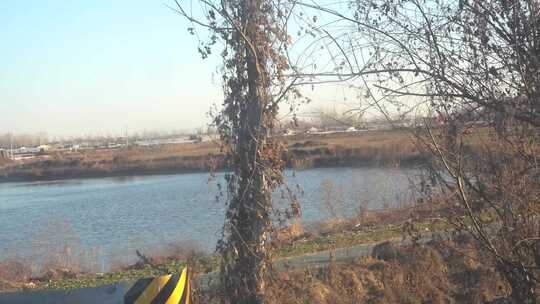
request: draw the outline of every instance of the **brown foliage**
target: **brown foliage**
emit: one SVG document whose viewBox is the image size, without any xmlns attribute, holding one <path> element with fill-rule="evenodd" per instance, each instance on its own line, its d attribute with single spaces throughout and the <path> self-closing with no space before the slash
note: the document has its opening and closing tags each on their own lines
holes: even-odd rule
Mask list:
<svg viewBox="0 0 540 304">
<path fill-rule="evenodd" d="M 428 167 L 435 190 L 428 194 L 445 195 L 448 204 L 455 204 L 454 212 L 446 218 L 459 230 L 468 232 L 488 254 L 485 263 L 495 263 L 497 271 L 503 275 L 512 288 L 513 299 L 520 303 L 537 303 L 540 278 L 538 259 L 540 238 L 539 214 L 540 180 L 539 152 L 540 104 L 540 42 L 539 4 L 537 0 L 489 1 L 406 0 L 402 1 L 371 0 L 354 2 L 354 12 L 336 11 L 334 7 L 316 3 L 302 5 L 352 25 L 346 33 L 335 32 L 333 41 L 340 54 L 338 62 L 347 63 L 343 69 L 336 68 L 335 77 L 361 77 L 368 105 L 375 107 L 390 121 L 389 113 L 405 107 L 404 114 L 415 110 L 420 103 L 431 112 L 424 112 L 415 135 L 423 155 L 430 155 Z M 366 53 L 372 56 L 368 66 L 354 66 L 357 57 Z M 481 140 L 477 146 L 470 145 L 473 136 Z M 367 41 L 356 49 L 352 43 L 356 41 Z M 343 51 L 342 45 L 351 45 L 352 50 Z M 476 136 L 485 132 L 485 137 Z"/>
<path fill-rule="evenodd" d="M 272 286 L 268 291 L 266 300 L 270 303 L 310 303 L 329 304 L 362 303 L 481 303 L 508 296 L 510 289 L 505 281 L 492 265 L 482 262 L 485 255 L 476 245 L 474 241 L 466 236 L 459 235 L 453 241 L 437 240 L 425 245 L 405 245 L 391 247 L 395 254 L 391 257 L 380 259 L 373 257 L 366 257 L 342 264 L 334 263 L 322 268 L 289 270 L 275 275 Z M 215 294 L 201 293 L 197 303 L 219 303 L 219 296 Z"/>
<path fill-rule="evenodd" d="M 28 264 L 27 264 L 15 259 L 6 259 L 1 261 L 0 262 L 0 290 L 14 290 L 19 289 L 29 280 L 32 275 L 32 271 Z"/>
</svg>

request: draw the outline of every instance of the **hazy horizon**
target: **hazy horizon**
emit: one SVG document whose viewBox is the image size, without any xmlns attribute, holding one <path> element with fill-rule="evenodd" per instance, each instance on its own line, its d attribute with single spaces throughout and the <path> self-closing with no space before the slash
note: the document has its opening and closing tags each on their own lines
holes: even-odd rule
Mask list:
<svg viewBox="0 0 540 304">
<path fill-rule="evenodd" d="M 4 47 L 0 62 L 0 114 L 0 133 L 28 133 L 45 132 L 53 136 L 118 133 L 126 128 L 134 132 L 146 130 L 159 131 L 198 128 L 208 123 L 207 113 L 212 103 L 220 102 L 220 84 L 212 81 L 212 74 L 216 67 L 215 58 L 203 61 L 198 54 L 195 39 L 187 33 L 187 23 L 160 1 L 101 1 L 88 2 L 42 1 L 4 2 L 0 4 L 0 16 L 4 24 L 0 31 Z"/>
<path fill-rule="evenodd" d="M 213 104 L 221 104 L 222 97 L 220 75 L 216 72 L 220 64 L 219 54 L 203 60 L 197 50 L 197 37 L 188 34 L 189 23 L 165 5 L 169 1 L 100 1 L 69 3 L 56 0 L 44 2 L 35 1 L 0 3 L 0 15 L 5 25 L 0 31 L 6 46 L 0 60 L 0 133 L 31 134 L 43 132 L 52 137 L 117 134 L 151 131 L 190 130 L 206 126 L 210 121 L 207 114 Z M 355 100 L 349 89 L 335 85 L 319 85 L 315 90 L 305 90 L 315 101 L 302 109 L 307 112 L 319 107 L 340 107 Z M 220 53 L 217 45 L 215 53 Z"/>
</svg>

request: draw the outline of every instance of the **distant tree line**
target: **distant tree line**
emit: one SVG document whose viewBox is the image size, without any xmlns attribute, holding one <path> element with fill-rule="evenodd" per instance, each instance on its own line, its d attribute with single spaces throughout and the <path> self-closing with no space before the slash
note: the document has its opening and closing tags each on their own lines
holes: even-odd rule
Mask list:
<svg viewBox="0 0 540 304">
<path fill-rule="evenodd" d="M 49 140 L 47 133 L 39 132 L 40 133 L 28 134 L 17 134 L 5 133 L 0 136 L 0 147 L 5 148 L 10 148 L 12 144 L 15 147 L 23 147 L 36 146 L 47 143 Z"/>
</svg>

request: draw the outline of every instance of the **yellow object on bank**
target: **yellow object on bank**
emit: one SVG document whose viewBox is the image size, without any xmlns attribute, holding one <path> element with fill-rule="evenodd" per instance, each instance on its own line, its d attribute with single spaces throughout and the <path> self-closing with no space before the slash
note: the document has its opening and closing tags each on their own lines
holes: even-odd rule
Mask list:
<svg viewBox="0 0 540 304">
<path fill-rule="evenodd" d="M 137 281 L 127 292 L 124 297 L 124 304 L 190 304 L 190 286 L 187 268 L 184 268 L 181 274 L 167 275 L 154 278 L 148 278 Z"/>
</svg>

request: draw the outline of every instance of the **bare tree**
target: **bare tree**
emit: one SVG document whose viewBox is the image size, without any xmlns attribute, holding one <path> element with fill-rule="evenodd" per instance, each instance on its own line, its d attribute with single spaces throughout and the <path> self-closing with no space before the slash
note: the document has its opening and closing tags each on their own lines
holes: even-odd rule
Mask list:
<svg viewBox="0 0 540 304">
<path fill-rule="evenodd" d="M 263 303 L 269 264 L 268 233 L 271 229 L 271 193 L 282 181 L 283 162 L 280 157 L 282 147 L 268 136 L 274 125 L 279 103 L 295 85 L 313 85 L 323 82 L 347 82 L 363 92 L 369 108 L 376 108 L 389 120 L 395 112 L 407 114 L 416 111 L 425 117 L 416 134 L 420 148 L 432 154 L 431 172 L 450 203 L 458 203 L 449 221 L 458 229 L 468 232 L 491 254 L 492 260 L 512 288 L 512 296 L 518 303 L 536 303 L 540 263 L 540 201 L 539 133 L 540 123 L 540 10 L 538 0 L 451 1 L 447 0 L 374 0 L 331 3 L 325 6 L 312 2 L 293 1 L 294 5 L 301 7 L 301 13 L 295 15 L 287 2 L 257 0 L 212 2 L 200 0 L 206 10 L 207 22 L 201 22 L 179 7 L 181 14 L 195 24 L 212 30 L 210 44 L 201 43 L 200 52 L 206 58 L 219 37 L 224 43 L 224 89 L 226 97 L 221 114 L 215 120 L 224 143 L 230 149 L 229 160 L 233 173 L 227 176 L 230 197 L 223 242 L 219 246 L 223 259 L 223 284 L 229 291 L 229 299 L 235 303 Z M 305 23 L 299 29 L 316 38 L 316 43 L 306 43 L 306 54 L 314 62 L 303 65 L 304 71 L 286 74 L 292 60 L 288 53 L 287 19 L 292 15 Z M 309 50 L 321 47 L 327 52 L 330 64 L 318 65 L 322 59 Z"/>
<path fill-rule="evenodd" d="M 322 38 L 328 40 L 334 47 L 333 59 L 339 66 L 329 71 L 310 71 L 311 76 L 323 80 L 355 81 L 371 101 L 372 105 L 388 116 L 388 108 L 423 109 L 423 115 L 428 116 L 429 110 L 437 117 L 428 117 L 421 123 L 416 134 L 420 148 L 434 156 L 430 168 L 449 203 L 458 203 L 454 212 L 448 219 L 458 229 L 470 233 L 492 257 L 493 262 L 512 288 L 512 298 L 519 303 L 537 303 L 538 294 L 540 261 L 540 168 L 539 164 L 540 114 L 540 3 L 536 0 L 447 1 L 443 0 L 369 0 L 349 3 L 351 10 L 347 11 L 312 3 L 299 3 L 305 8 L 334 19 L 332 26 L 342 32 L 326 29 Z"/>
</svg>

